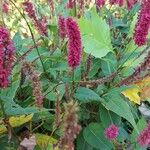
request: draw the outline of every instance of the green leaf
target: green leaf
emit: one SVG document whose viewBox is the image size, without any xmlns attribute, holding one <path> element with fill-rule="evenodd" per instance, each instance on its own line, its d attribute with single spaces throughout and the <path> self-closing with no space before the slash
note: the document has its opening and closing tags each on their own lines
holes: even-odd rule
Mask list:
<svg viewBox="0 0 150 150">
<path fill-rule="evenodd" d="M 9 116 L 13 116 L 24 115 L 28 115 L 29 114 L 38 112 L 38 109 L 34 107 L 31 107 L 23 108 L 19 105 L 14 102 L 13 99 L 6 97 L 1 96 L 0 98 L 3 102 L 4 103 L 4 107 L 5 113 Z"/>
<path fill-rule="evenodd" d="M 1 92 L 1 96 L 6 97 L 13 99 L 15 96 L 17 90 L 19 86 L 20 81 L 18 80 L 14 82 L 10 85 L 11 86 L 5 89 L 2 89 Z"/>
<path fill-rule="evenodd" d="M 91 14 L 91 18 L 89 20 L 84 18 L 81 18 L 78 22 L 81 31 L 82 37 L 82 38 L 84 49 L 85 52 L 94 56 L 98 58 L 101 58 L 105 56 L 108 52 L 112 51 L 111 39 L 110 34 L 110 30 L 108 24 L 107 25 L 106 21 L 99 17 L 96 11 L 92 11 Z"/>
<path fill-rule="evenodd" d="M 101 105 L 99 111 L 99 116 L 101 121 L 103 125 L 103 127 L 107 127 L 113 122 L 118 125 L 121 123 L 121 120 L 120 116 L 119 116 L 115 113 L 106 109 Z"/>
<path fill-rule="evenodd" d="M 112 111 L 118 115 L 122 117 L 131 123 L 131 124 L 136 130 L 137 131 L 138 131 L 133 115 L 130 109 L 130 107 L 126 101 L 125 101 L 121 95 L 121 92 L 117 91 L 119 92 L 115 91 L 118 89 L 114 89 L 116 90 L 109 92 L 105 95 L 103 97 L 104 101 L 103 99 L 102 103 L 105 107 L 107 109 Z"/>
<path fill-rule="evenodd" d="M 91 123 L 89 126 L 84 129 L 83 134 L 84 138 L 87 142 L 89 144 L 95 148 L 99 149 L 103 150 L 101 149 L 106 150 L 104 149 L 108 150 L 111 150 L 112 148 L 112 146 L 110 142 L 106 140 L 106 138 L 104 136 L 104 129 L 100 124 L 96 123 Z"/>
<path fill-rule="evenodd" d="M 78 88 L 75 94 L 75 98 L 81 102 L 86 102 L 84 103 L 89 102 L 96 101 L 100 102 L 101 100 L 100 96 L 92 90 L 84 87 L 79 87 L 81 88 Z"/>
<path fill-rule="evenodd" d="M 145 119 L 143 118 L 142 118 L 138 121 L 137 126 L 140 131 L 141 131 L 146 127 L 147 123 Z M 131 135 L 131 142 L 135 142 L 136 138 L 137 138 L 138 134 L 135 129 L 134 129 Z"/>
<path fill-rule="evenodd" d="M 113 20 L 113 26 L 116 27 L 128 27 L 128 25 L 126 24 L 120 19 L 113 18 L 112 22 Z"/>
<path fill-rule="evenodd" d="M 89 74 L 88 73 L 89 78 L 91 78 L 95 76 L 98 72 L 101 66 L 101 61 L 98 59 L 94 59 L 93 61 L 93 65 L 91 67 Z"/>
<path fill-rule="evenodd" d="M 139 56 L 140 52 L 141 54 L 142 52 L 146 47 L 145 45 L 140 47 L 137 47 L 136 43 L 135 45 L 133 38 L 126 46 L 125 52 L 127 53 L 122 57 L 122 59 L 120 61 L 121 64 L 124 64 L 122 65 L 128 67 L 132 67 L 134 68 L 138 66 L 141 62 L 143 62 L 144 59 L 147 54 L 145 51 L 142 55 Z"/>
<path fill-rule="evenodd" d="M 14 35 L 13 40 L 15 48 L 16 51 L 20 51 L 22 49 L 23 41 L 19 32 L 18 32 Z"/>
<path fill-rule="evenodd" d="M 128 140 L 128 134 L 126 130 L 124 128 L 120 127 L 119 129 L 119 133 L 117 137 L 117 140 L 120 142 L 124 142 L 127 138 Z"/>
<path fill-rule="evenodd" d="M 56 88 L 56 90 L 60 93 L 59 97 L 60 101 L 63 97 L 65 92 L 65 85 L 63 84 L 57 85 L 55 84 L 53 85 L 53 83 L 50 84 L 52 85 L 54 86 L 51 86 L 46 90 L 47 91 L 43 93 L 46 94 L 46 98 L 51 101 L 55 101 L 57 98 L 56 93 L 51 89 Z"/>
<path fill-rule="evenodd" d="M 138 15 L 136 14 L 133 18 L 132 22 L 131 23 L 128 35 L 129 37 L 133 37 L 133 35 L 136 23 L 137 23 L 137 19 Z"/>
<path fill-rule="evenodd" d="M 101 61 L 101 68 L 102 70 L 104 75 L 106 76 L 111 74 L 117 70 L 117 60 L 116 56 L 112 53 L 108 53 Z"/>
<path fill-rule="evenodd" d="M 93 147 L 86 142 L 83 136 L 83 132 L 81 132 L 77 139 L 77 150 L 93 150 Z"/>
</svg>

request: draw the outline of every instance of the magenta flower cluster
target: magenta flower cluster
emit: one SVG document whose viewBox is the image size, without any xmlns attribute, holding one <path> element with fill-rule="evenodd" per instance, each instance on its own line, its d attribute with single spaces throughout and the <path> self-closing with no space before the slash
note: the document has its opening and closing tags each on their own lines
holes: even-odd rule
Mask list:
<svg viewBox="0 0 150 150">
<path fill-rule="evenodd" d="M 8 79 L 11 73 L 14 59 L 14 46 L 12 40 L 10 38 L 10 34 L 8 30 L 4 27 L 1 26 L 0 29 L 0 88 L 5 88 L 7 87 L 9 82 L 8 83 Z"/>
<path fill-rule="evenodd" d="M 9 10 L 9 6 L 8 2 L 4 1 L 2 5 L 2 9 L 3 13 L 8 14 Z"/>
<path fill-rule="evenodd" d="M 142 147 L 147 146 L 149 143 L 150 145 L 150 123 L 148 123 L 147 127 L 138 135 L 137 140 L 138 144 Z"/>
<path fill-rule="evenodd" d="M 95 3 L 96 3 L 96 7 L 99 8 L 103 7 L 105 4 L 105 0 L 96 0 Z"/>
<path fill-rule="evenodd" d="M 77 67 L 80 63 L 81 58 L 82 46 L 80 31 L 78 25 L 75 20 L 71 17 L 65 19 L 63 16 L 59 16 L 58 21 L 58 26 L 59 36 L 63 39 L 67 37 L 68 39 L 68 43 L 67 47 L 68 51 L 68 63 L 69 67 L 73 68 Z"/>
<path fill-rule="evenodd" d="M 73 68 L 77 67 L 80 63 L 81 58 L 82 46 L 80 31 L 78 26 L 76 22 L 73 18 L 69 17 L 70 18 L 67 18 L 65 22 L 66 24 L 66 31 L 68 39 L 68 63 L 69 67 Z"/>
<path fill-rule="evenodd" d="M 74 0 L 68 0 L 66 7 L 69 9 L 72 9 L 74 6 Z"/>
<path fill-rule="evenodd" d="M 150 26 L 150 0 L 144 0 L 144 2 L 142 4 L 140 12 L 138 17 L 138 21 L 135 27 L 134 38 L 135 43 L 139 46 L 141 46 L 145 44 L 147 40 L 147 37 Z"/>
<path fill-rule="evenodd" d="M 46 17 L 45 17 L 41 19 L 38 18 L 36 14 L 35 9 L 32 3 L 28 1 L 22 3 L 24 7 L 24 9 L 27 14 L 32 20 L 38 31 L 40 35 L 45 36 L 47 36 L 47 21 Z"/>
<path fill-rule="evenodd" d="M 59 35 L 63 40 L 66 36 L 66 32 L 65 25 L 65 18 L 63 16 L 59 16 L 58 21 L 58 29 Z"/>
<path fill-rule="evenodd" d="M 33 92 L 32 90 L 33 95 L 35 98 L 37 106 L 41 108 L 43 105 L 43 101 L 44 97 L 42 93 L 42 88 L 39 75 L 38 74 L 33 68 L 31 64 L 27 62 L 26 61 L 23 65 L 22 70 L 23 68 L 23 73 L 27 76 L 29 76 L 29 80 L 31 81 Z"/>
<path fill-rule="evenodd" d="M 113 140 L 114 139 L 118 136 L 119 132 L 119 130 L 117 126 L 113 124 L 111 124 L 107 129 L 106 127 L 104 134 L 105 132 L 105 137 L 109 140 Z"/>
</svg>

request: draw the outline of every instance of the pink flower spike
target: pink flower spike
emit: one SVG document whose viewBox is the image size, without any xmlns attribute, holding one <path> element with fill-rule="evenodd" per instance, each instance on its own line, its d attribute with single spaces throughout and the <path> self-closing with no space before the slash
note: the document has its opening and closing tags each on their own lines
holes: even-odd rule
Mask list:
<svg viewBox="0 0 150 150">
<path fill-rule="evenodd" d="M 138 46 L 142 46 L 142 45 L 146 44 L 148 32 L 150 27 L 150 0 L 145 0 L 142 4 L 140 12 L 138 16 L 138 21 L 135 27 L 134 36 L 134 38 L 133 36 L 135 42 Z"/>
<path fill-rule="evenodd" d="M 107 128 L 105 130 L 105 136 L 108 140 L 112 140 L 116 138 L 118 136 L 119 132 L 119 131 L 118 127 L 113 124 L 112 124 Z"/>
<path fill-rule="evenodd" d="M 1 26 L 0 29 L 0 88 L 6 88 L 8 85 L 8 79 L 12 71 L 13 64 L 14 60 L 14 45 L 11 39 L 10 38 L 10 34 L 8 30 L 4 27 Z"/>
<path fill-rule="evenodd" d="M 34 7 L 32 3 L 28 1 L 22 3 L 24 7 L 25 12 L 26 12 L 31 19 L 37 18 L 36 17 L 36 15 Z"/>
<path fill-rule="evenodd" d="M 47 36 L 48 35 L 47 28 L 47 18 L 45 17 L 43 17 L 39 19 L 37 15 L 36 14 L 35 8 L 33 4 L 29 0 L 27 1 L 22 3 L 25 11 L 30 18 L 31 20 L 32 18 L 33 23 L 37 29 L 40 35 L 43 36 Z"/>
<path fill-rule="evenodd" d="M 82 45 L 80 31 L 78 26 L 76 22 L 73 18 L 70 17 L 66 19 L 66 28 L 68 40 L 68 63 L 69 67 L 75 68 L 75 67 L 79 66 L 81 59 Z"/>
</svg>

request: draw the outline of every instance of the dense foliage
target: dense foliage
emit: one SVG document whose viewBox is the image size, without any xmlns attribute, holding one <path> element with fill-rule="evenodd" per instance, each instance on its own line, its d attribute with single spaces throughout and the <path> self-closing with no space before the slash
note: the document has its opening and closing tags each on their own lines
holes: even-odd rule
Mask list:
<svg viewBox="0 0 150 150">
<path fill-rule="evenodd" d="M 149 147 L 150 141 L 150 123 L 148 122 L 150 115 L 150 92 L 150 75 L 149 71 L 150 67 L 150 36 L 149 32 L 150 24 L 150 0 L 94 0 L 96 1 L 88 0 L 2 0 L 0 4 L 0 109 L 0 149 L 5 150 L 23 149 L 38 150 L 113 150 L 122 150 L 126 149 L 145 150 Z"/>
</svg>

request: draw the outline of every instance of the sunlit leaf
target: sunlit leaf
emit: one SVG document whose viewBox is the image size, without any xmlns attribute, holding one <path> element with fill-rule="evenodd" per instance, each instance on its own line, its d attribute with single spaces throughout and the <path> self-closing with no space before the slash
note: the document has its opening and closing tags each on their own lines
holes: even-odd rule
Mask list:
<svg viewBox="0 0 150 150">
<path fill-rule="evenodd" d="M 51 145 L 56 144 L 57 140 L 47 135 L 42 134 L 38 133 L 35 134 L 36 138 L 36 142 L 38 146 L 39 145 L 41 149 L 48 148 L 46 147 L 50 145 L 53 146 Z M 59 150 L 57 147 L 56 150 Z"/>
<path fill-rule="evenodd" d="M 101 58 L 105 56 L 108 52 L 112 51 L 112 49 L 110 33 L 109 25 L 107 24 L 105 20 L 104 20 L 100 17 L 98 15 L 94 9 L 91 13 L 91 18 L 89 20 L 84 18 L 79 19 L 78 23 L 81 31 L 83 44 L 85 52 L 94 56 L 98 58 Z"/>
<path fill-rule="evenodd" d="M 135 88 L 128 89 L 122 92 L 123 95 L 129 99 L 129 100 L 134 102 L 135 103 L 140 104 L 140 96 L 139 95 L 140 89 L 135 87 Z"/>
<path fill-rule="evenodd" d="M 32 121 L 33 114 L 29 115 L 26 115 L 28 116 L 24 115 L 16 117 L 11 117 L 9 118 L 9 122 L 12 128 L 13 127 L 17 127 L 22 125 L 28 122 Z M 2 125 L 0 127 L 0 134 L 6 132 L 7 130 L 4 124 L 3 125 L 3 121 L 1 121 Z"/>
</svg>

